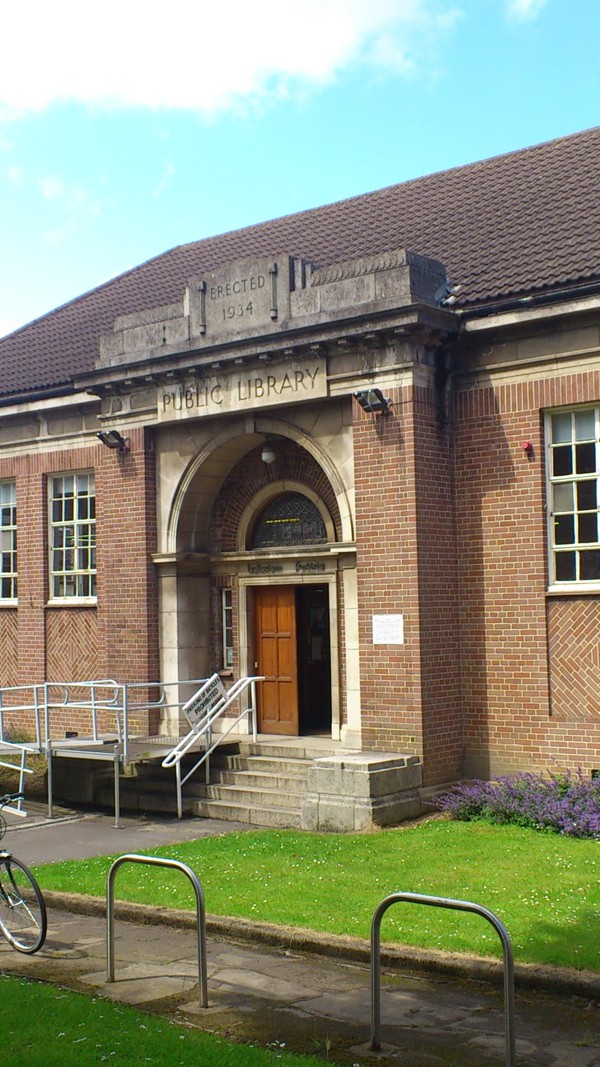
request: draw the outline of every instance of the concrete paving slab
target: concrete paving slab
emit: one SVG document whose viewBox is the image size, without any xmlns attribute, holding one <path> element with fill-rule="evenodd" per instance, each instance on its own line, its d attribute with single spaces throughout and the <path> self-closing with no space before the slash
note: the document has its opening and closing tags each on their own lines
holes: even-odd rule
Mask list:
<svg viewBox="0 0 600 1067">
<path fill-rule="evenodd" d="M 115 981 L 110 984 L 107 980 L 107 972 L 105 967 L 103 971 L 89 974 L 81 979 L 85 984 L 93 987 L 104 995 L 120 1002 L 141 1006 L 170 997 L 187 994 L 198 985 L 198 968 L 192 965 L 164 963 L 159 971 L 156 965 L 135 964 L 125 967 L 115 968 Z"/>
</svg>

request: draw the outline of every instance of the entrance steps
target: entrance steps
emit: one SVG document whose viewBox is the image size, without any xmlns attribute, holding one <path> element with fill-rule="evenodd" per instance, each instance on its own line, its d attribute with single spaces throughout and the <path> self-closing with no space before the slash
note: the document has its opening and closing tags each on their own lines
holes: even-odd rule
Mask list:
<svg viewBox="0 0 600 1067">
<path fill-rule="evenodd" d="M 315 737 L 297 738 L 278 738 L 262 735 L 256 743 L 240 737 L 222 743 L 210 757 L 210 783 L 205 783 L 203 767 L 184 785 L 182 801 L 182 814 L 265 827 L 299 828 L 309 769 L 314 759 L 340 751 L 340 746 L 328 738 Z M 145 751 L 142 760 L 134 765 L 133 772 L 120 778 L 120 797 L 122 810 L 177 814 L 175 773 L 172 768 L 165 769 Z M 113 805 L 113 780 L 108 772 L 95 778 L 93 802 L 105 808 Z M 181 770 L 185 774 L 185 760 Z"/>
<path fill-rule="evenodd" d="M 314 738 L 282 739 L 271 738 L 259 742 L 238 741 L 236 751 L 217 750 L 211 764 L 211 782 L 207 785 L 196 786 L 194 792 L 203 791 L 192 800 L 192 812 L 196 815 L 266 827 L 300 828 L 302 805 L 307 786 L 308 772 L 313 760 L 336 751 L 337 746 L 329 739 Z"/>
</svg>

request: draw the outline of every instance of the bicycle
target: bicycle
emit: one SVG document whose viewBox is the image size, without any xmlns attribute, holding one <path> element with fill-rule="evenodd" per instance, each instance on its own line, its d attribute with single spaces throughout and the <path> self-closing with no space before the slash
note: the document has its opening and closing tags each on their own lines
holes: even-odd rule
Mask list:
<svg viewBox="0 0 600 1067">
<path fill-rule="evenodd" d="M 32 954 L 38 951 L 44 943 L 47 930 L 47 917 L 45 903 L 36 879 L 26 866 L 13 856 L 8 850 L 0 849 L 0 931 L 12 947 L 21 953 Z M 23 793 L 9 794 L 0 796 L 0 840 L 4 835 L 7 825 L 1 809 L 11 803 L 22 799 Z"/>
</svg>

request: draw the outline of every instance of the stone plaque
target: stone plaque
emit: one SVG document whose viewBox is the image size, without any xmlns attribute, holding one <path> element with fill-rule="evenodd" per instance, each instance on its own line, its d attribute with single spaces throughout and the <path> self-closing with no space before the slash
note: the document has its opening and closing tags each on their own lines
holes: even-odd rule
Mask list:
<svg viewBox="0 0 600 1067">
<path fill-rule="evenodd" d="M 266 258 L 239 260 L 200 276 L 189 286 L 189 295 L 192 335 L 209 340 L 250 335 L 268 330 L 289 317 L 289 304 L 291 259 L 288 255 L 278 259 Z"/>
</svg>

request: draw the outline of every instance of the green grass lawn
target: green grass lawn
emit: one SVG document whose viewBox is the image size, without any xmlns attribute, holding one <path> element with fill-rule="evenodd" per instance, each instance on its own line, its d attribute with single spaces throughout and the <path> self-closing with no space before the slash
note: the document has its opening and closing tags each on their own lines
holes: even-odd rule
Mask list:
<svg viewBox="0 0 600 1067">
<path fill-rule="evenodd" d="M 326 1067 L 325 1061 L 314 1057 L 290 1055 L 280 1048 L 275 1051 L 240 1045 L 197 1030 L 180 1027 L 162 1018 L 140 1013 L 131 1007 L 23 979 L 0 977 L 0 996 L 2 1028 L 2 1067 L 98 1067 L 103 1063 L 117 1067 L 248 1067 Z"/>
<path fill-rule="evenodd" d="M 509 826 L 456 822 L 438 819 L 409 827 L 357 835 L 324 835 L 292 831 L 239 832 L 160 848 L 153 853 L 187 863 L 201 879 L 208 912 L 368 938 L 374 909 L 386 895 L 400 890 L 468 900 L 490 908 L 508 927 L 516 961 L 600 970 L 600 844 L 593 840 L 581 840 Z M 484 919 L 468 914 L 399 902 L 388 910 L 381 926 L 382 940 L 435 949 L 501 956 L 498 935 Z M 115 898 L 178 908 L 196 907 L 190 883 L 182 873 L 126 864 L 116 873 Z M 41 866 L 36 870 L 43 888 L 106 896 L 106 878 L 112 857 Z"/>
</svg>

